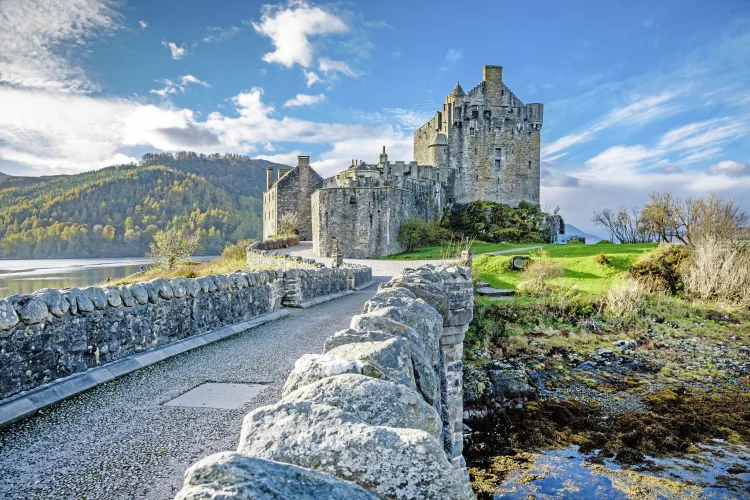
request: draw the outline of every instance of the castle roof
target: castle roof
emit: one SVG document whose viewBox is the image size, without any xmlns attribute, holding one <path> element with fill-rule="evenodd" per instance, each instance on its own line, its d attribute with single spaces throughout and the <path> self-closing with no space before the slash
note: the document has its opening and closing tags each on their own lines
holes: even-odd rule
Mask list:
<svg viewBox="0 0 750 500">
<path fill-rule="evenodd" d="M 451 95 L 456 97 L 465 95 L 464 91 L 460 85 L 461 84 L 457 82 L 457 83 L 452 92 Z"/>
</svg>

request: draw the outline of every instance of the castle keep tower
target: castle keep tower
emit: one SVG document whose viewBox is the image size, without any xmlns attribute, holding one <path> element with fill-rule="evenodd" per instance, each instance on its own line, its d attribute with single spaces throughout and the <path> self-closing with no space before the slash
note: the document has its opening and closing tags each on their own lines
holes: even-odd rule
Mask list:
<svg viewBox="0 0 750 500">
<path fill-rule="evenodd" d="M 503 82 L 503 68 L 499 66 L 483 66 L 483 81 L 466 94 L 459 83 L 446 98 L 445 103 L 432 119 L 414 133 L 414 155 L 419 165 L 440 165 L 442 160 L 456 173 L 451 201 L 459 204 L 483 200 L 517 206 L 522 200 L 539 204 L 540 168 L 540 135 L 543 118 L 543 105 L 538 103 L 524 105 Z"/>
</svg>

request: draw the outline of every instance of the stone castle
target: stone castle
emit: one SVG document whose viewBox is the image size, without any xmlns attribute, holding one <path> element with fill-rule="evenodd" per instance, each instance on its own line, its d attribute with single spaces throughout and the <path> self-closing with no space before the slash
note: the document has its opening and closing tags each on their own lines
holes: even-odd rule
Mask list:
<svg viewBox="0 0 750 500">
<path fill-rule="evenodd" d="M 271 169 L 267 173 L 267 187 L 263 201 L 263 238 L 268 239 L 277 232 L 279 221 L 287 214 L 297 214 L 297 230 L 302 240 L 312 240 L 314 252 L 320 256 L 330 256 L 336 247 L 348 258 L 364 258 L 390 255 L 403 250 L 397 239 L 400 227 L 406 220 L 417 218 L 424 220 L 439 218 L 444 210 L 452 206 L 482 200 L 517 206 L 522 200 L 539 204 L 540 182 L 540 137 L 543 118 L 543 105 L 539 103 L 524 104 L 503 84 L 501 66 L 483 66 L 483 80 L 466 94 L 458 83 L 433 118 L 414 132 L 414 162 L 389 161 L 384 147 L 377 164 L 353 161 L 349 168 L 325 180 L 311 168 L 309 156 L 299 156 L 296 169 L 280 170 L 278 179 L 273 182 Z"/>
</svg>

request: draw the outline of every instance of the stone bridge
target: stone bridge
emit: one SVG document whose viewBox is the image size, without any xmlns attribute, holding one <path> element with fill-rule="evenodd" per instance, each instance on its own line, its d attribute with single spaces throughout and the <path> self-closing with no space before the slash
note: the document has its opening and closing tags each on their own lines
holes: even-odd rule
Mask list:
<svg viewBox="0 0 750 500">
<path fill-rule="evenodd" d="M 54 496 L 102 498 L 209 498 L 257 488 L 272 498 L 326 498 L 466 498 L 472 496 L 462 458 L 461 340 L 471 318 L 473 292 L 468 269 L 427 267 L 405 272 L 386 282 L 406 265 L 389 262 L 373 262 L 380 289 L 373 298 L 370 269 L 355 265 L 340 269 L 317 269 L 235 274 L 195 280 L 165 280 L 114 289 L 52 291 L 0 301 L 0 365 L 4 400 L 0 401 L 0 466 L 2 498 L 48 498 Z M 224 400 L 191 404 L 190 395 L 214 384 L 231 387 Z M 184 469 L 197 460 L 184 477 Z"/>
</svg>

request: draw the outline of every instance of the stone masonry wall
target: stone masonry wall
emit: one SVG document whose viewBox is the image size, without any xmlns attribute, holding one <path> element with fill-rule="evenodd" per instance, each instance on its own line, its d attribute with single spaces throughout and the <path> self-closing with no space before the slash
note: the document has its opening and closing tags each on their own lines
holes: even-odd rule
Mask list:
<svg viewBox="0 0 750 500">
<path fill-rule="evenodd" d="M 240 271 L 227 275 L 214 275 L 197 278 L 156 279 L 148 282 L 115 287 L 53 290 L 45 289 L 30 295 L 16 295 L 0 300 L 0 387 L 0 400 L 67 376 L 189 337 L 245 321 L 275 311 L 283 305 L 293 307 L 318 297 L 351 289 L 373 280 L 370 267 L 348 265 L 338 269 L 281 270 L 248 272 Z M 286 256 L 281 259 L 293 266 L 303 259 Z"/>
<path fill-rule="evenodd" d="M 281 402 L 254 410 L 245 416 L 237 452 L 222 452 L 199 461 L 186 471 L 184 486 L 175 499 L 238 498 L 474 499 L 461 453 L 462 417 L 460 346 L 473 313 L 473 291 L 470 268 L 424 266 L 418 269 L 409 269 L 380 286 L 376 295 L 366 303 L 362 314 L 353 317 L 349 329 L 337 332 L 325 342 L 324 354 L 299 357 L 286 382 Z"/>
</svg>

